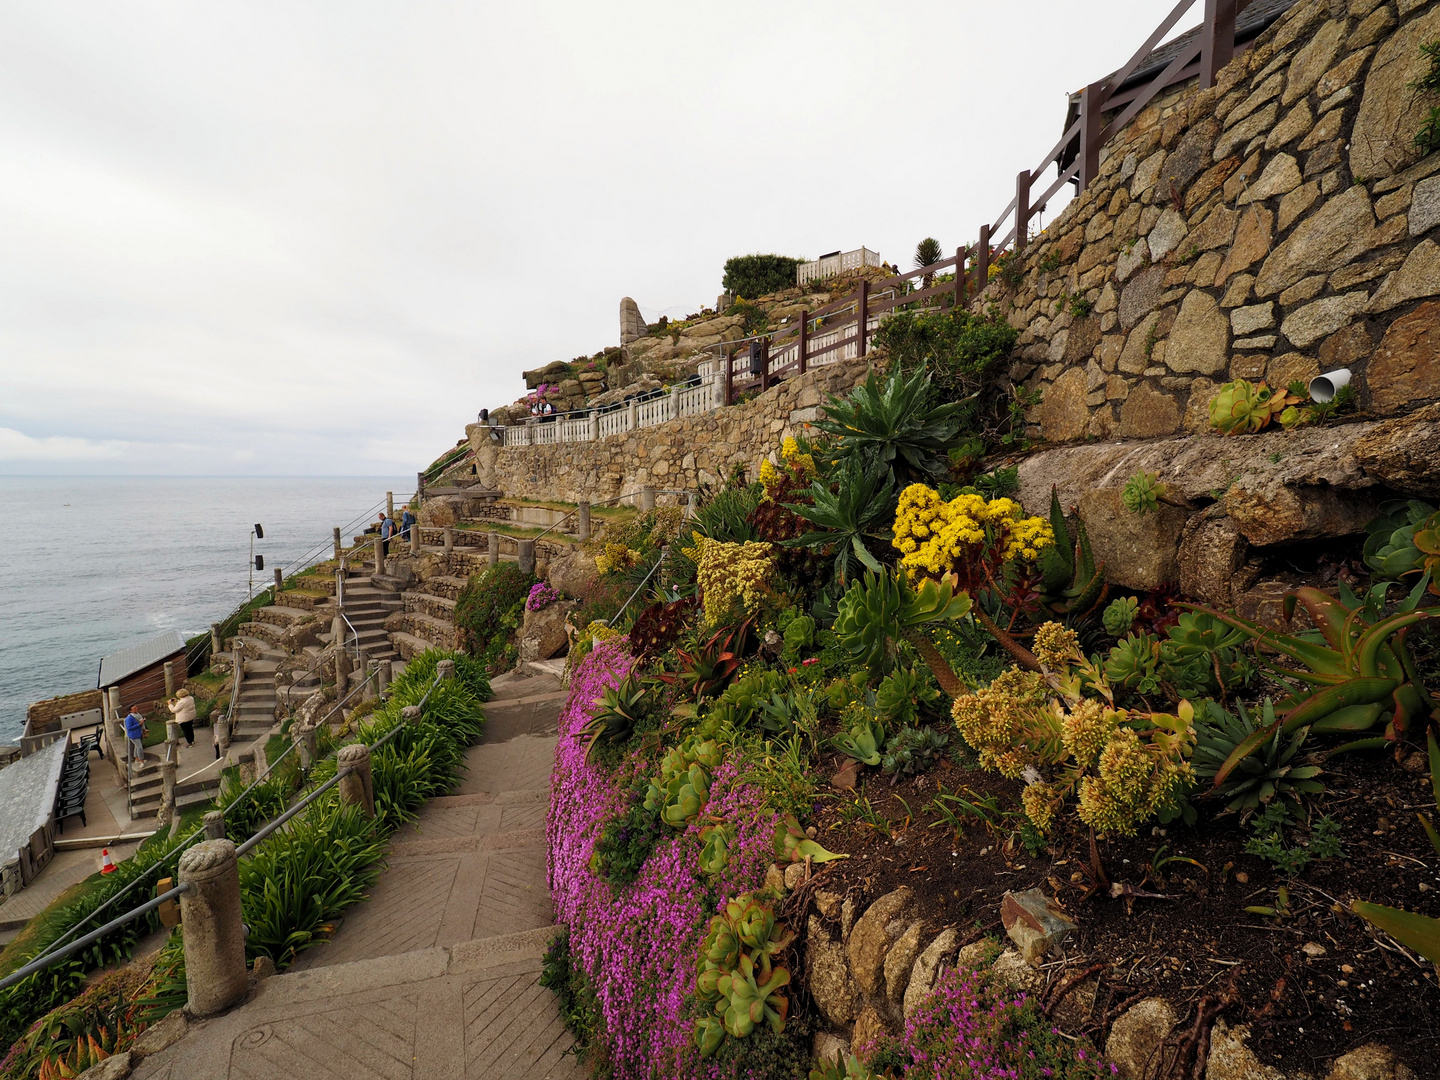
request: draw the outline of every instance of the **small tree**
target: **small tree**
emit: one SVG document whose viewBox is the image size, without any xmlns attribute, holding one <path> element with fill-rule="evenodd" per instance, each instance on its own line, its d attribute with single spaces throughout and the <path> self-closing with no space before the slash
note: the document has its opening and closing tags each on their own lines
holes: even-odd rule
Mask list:
<svg viewBox="0 0 1440 1080">
<path fill-rule="evenodd" d="M 918 244 L 914 256 L 916 267 L 921 268 L 931 265 L 939 261 L 941 257 L 941 247 L 939 241 L 932 237 L 927 237 Z M 926 274 L 923 279 L 924 288 L 929 288 L 933 282 L 934 274 Z"/>
<path fill-rule="evenodd" d="M 753 254 L 729 258 L 725 263 L 722 284 L 725 291 L 741 298 L 752 299 L 796 285 L 796 267 L 804 260 L 771 254 Z"/>
</svg>

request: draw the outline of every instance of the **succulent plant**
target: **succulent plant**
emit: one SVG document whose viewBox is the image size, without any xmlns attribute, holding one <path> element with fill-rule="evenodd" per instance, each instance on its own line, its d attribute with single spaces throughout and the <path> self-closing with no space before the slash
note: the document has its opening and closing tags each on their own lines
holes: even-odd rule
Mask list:
<svg viewBox="0 0 1440 1080">
<path fill-rule="evenodd" d="M 881 763 L 881 748 L 884 744 L 885 734 L 883 727 L 877 718 L 864 714 L 869 711 L 857 709 L 860 715 L 855 716 L 849 730 L 835 737 L 835 744 L 848 756 L 862 764 L 874 766 Z"/>
<path fill-rule="evenodd" d="M 772 910 L 746 893 L 726 903 L 724 910 L 711 920 L 696 965 L 695 995 L 703 1002 L 712 1005 L 713 1016 L 697 1020 L 693 1039 L 703 1058 L 713 1055 L 726 1037 L 745 1038 L 761 1023 L 768 1023 L 774 1032 L 782 1032 L 788 1011 L 788 999 L 778 992 L 790 983 L 790 971 L 774 965 L 772 959 L 795 939 L 775 918 Z"/>
<path fill-rule="evenodd" d="M 1285 410 L 1301 402 L 1286 390 L 1274 391 L 1263 382 L 1252 383 L 1244 379 L 1238 379 L 1223 386 L 1211 400 L 1209 408 L 1211 425 L 1225 435 L 1254 433 L 1260 431 L 1272 421 L 1278 419 Z"/>
<path fill-rule="evenodd" d="M 1102 623 L 1107 633 L 1118 639 L 1128 633 L 1134 624 L 1139 605 L 1138 600 L 1131 595 L 1115 599 L 1102 612 Z"/>
<path fill-rule="evenodd" d="M 790 972 L 782 967 L 773 967 L 757 981 L 755 965 L 747 955 L 741 954 L 737 972 L 720 977 L 716 984 L 722 999 L 715 1004 L 718 1012 L 723 1004 L 722 1022 L 727 1034 L 736 1039 L 747 1037 L 759 1023 L 766 1022 L 776 1034 L 783 1031 L 789 1000 L 778 992 L 790 983 Z"/>
<path fill-rule="evenodd" d="M 925 626 L 964 617 L 971 609 L 971 598 L 963 593 L 955 595 L 950 584 L 941 585 L 927 578 L 918 589 L 912 587 L 904 574 L 881 574 L 867 572 L 862 579 L 853 581 L 841 600 L 834 628 L 840 645 L 852 658 L 868 667 L 873 678 L 878 678 L 894 667 L 899 639 L 911 637 Z"/>
<path fill-rule="evenodd" d="M 1261 725 L 1258 729 L 1243 704 L 1237 704 L 1235 713 L 1230 713 L 1214 701 L 1206 701 L 1195 719 L 1197 743 L 1192 759 L 1192 768 L 1198 777 L 1205 779 L 1216 777 L 1235 749 L 1260 731 L 1274 731 L 1254 752 L 1240 760 L 1238 764 L 1213 790 L 1214 797 L 1225 800 L 1225 808 L 1247 817 L 1262 805 L 1278 797 L 1298 816 L 1303 816 L 1303 798 L 1325 791 L 1323 783 L 1314 778 L 1322 772 L 1318 766 L 1302 764 L 1298 757 L 1308 732 L 1300 729 L 1289 739 L 1276 723 L 1272 701 L 1266 698 L 1262 706 Z"/>
<path fill-rule="evenodd" d="M 698 858 L 698 863 L 703 871 L 712 875 L 718 875 L 728 866 L 730 846 L 734 843 L 736 832 L 735 826 L 713 825 L 701 830 L 700 837 L 704 844 Z"/>
<path fill-rule="evenodd" d="M 652 604 L 641 611 L 629 633 L 631 654 L 635 656 L 653 656 L 663 652 L 675 642 L 686 625 L 690 611 L 694 605 L 693 598 L 682 598 L 671 602 Z"/>
<path fill-rule="evenodd" d="M 595 702 L 599 707 L 595 714 L 582 728 L 578 735 L 587 740 L 585 757 L 588 763 L 595 748 L 601 740 L 615 743 L 624 742 L 630 738 L 640 720 L 646 691 L 642 683 L 631 674 L 614 687 L 607 687 Z"/>
<path fill-rule="evenodd" d="M 736 626 L 720 630 L 694 654 L 677 648 L 676 653 L 681 662 L 680 671 L 673 673 L 665 673 L 657 676 L 661 681 L 680 686 L 696 701 L 721 693 L 741 664 L 741 652 L 750 627 L 749 619 Z"/>
<path fill-rule="evenodd" d="M 1122 503 L 1131 514 L 1143 515 L 1155 511 L 1161 497 L 1167 492 L 1167 485 L 1160 483 L 1157 472 L 1140 471 L 1134 474 L 1127 481 L 1121 493 Z"/>
<path fill-rule="evenodd" d="M 810 616 L 801 614 L 790 619 L 782 628 L 783 640 L 783 656 L 787 662 L 794 662 L 798 657 L 800 650 L 813 644 L 816 625 L 815 619 Z"/>
<path fill-rule="evenodd" d="M 897 776 L 919 773 L 931 768 L 949 742 L 949 737 L 927 727 L 904 727 L 887 741 L 880 765 L 883 772 Z"/>
<path fill-rule="evenodd" d="M 1042 550 L 1040 560 L 1042 601 L 1049 610 L 1058 615 L 1084 615 L 1104 600 L 1107 590 L 1104 574 L 1104 564 L 1095 562 L 1084 522 L 1077 517 L 1075 530 L 1071 530 L 1059 501 L 1057 492 L 1053 487 L 1049 521 L 1056 541 Z"/>
<path fill-rule="evenodd" d="M 702 741 L 692 736 L 679 746 L 667 752 L 661 763 L 660 775 L 650 779 L 644 801 L 645 809 L 660 815 L 662 821 L 674 828 L 683 828 L 699 815 L 708 800 L 710 775 L 723 759 L 723 752 L 713 740 Z"/>
<path fill-rule="evenodd" d="M 1159 652 L 1161 677 L 1172 685 L 1181 696 L 1192 697 L 1231 692 L 1238 687 L 1248 685 L 1257 668 L 1243 649 L 1248 639 L 1245 633 L 1204 612 L 1184 612 L 1176 623 L 1166 629 L 1167 640 L 1162 641 Z"/>
<path fill-rule="evenodd" d="M 1379 516 L 1367 525 L 1368 537 L 1364 550 L 1364 560 L 1379 576 L 1392 579 L 1430 572 L 1430 592 L 1440 595 L 1440 543 L 1440 513 L 1434 506 L 1419 500 L 1397 501 L 1381 504 Z"/>
<path fill-rule="evenodd" d="M 887 721 L 905 725 L 911 724 L 917 718 L 920 705 L 934 703 L 940 695 L 923 674 L 913 669 L 898 668 L 880 681 L 876 691 L 875 707 Z"/>
<path fill-rule="evenodd" d="M 830 852 L 813 840 L 809 839 L 793 815 L 788 815 L 776 823 L 773 845 L 776 858 L 784 862 L 799 863 L 809 859 L 813 862 L 820 863 L 848 857 L 847 855 Z"/>
<path fill-rule="evenodd" d="M 1122 685 L 1143 694 L 1152 693 L 1160 686 L 1156 671 L 1159 643 L 1158 639 L 1147 633 L 1131 633 L 1113 646 L 1104 665 L 1105 676 L 1114 686 Z"/>
</svg>

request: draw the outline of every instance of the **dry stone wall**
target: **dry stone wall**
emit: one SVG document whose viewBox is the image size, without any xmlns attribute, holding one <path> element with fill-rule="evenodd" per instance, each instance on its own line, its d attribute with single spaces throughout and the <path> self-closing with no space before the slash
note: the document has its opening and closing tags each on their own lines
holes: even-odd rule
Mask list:
<svg viewBox="0 0 1440 1080">
<path fill-rule="evenodd" d="M 683 489 L 720 482 L 736 463 L 745 466 L 753 477 L 762 458 L 819 416 L 820 407 L 831 394 L 842 394 L 864 378 L 868 367 L 864 360 L 830 364 L 788 380 L 745 403 L 589 442 L 499 449 L 482 426 L 470 424 L 466 432 L 476 453 L 476 469 L 483 486 L 520 498 L 599 501 L 638 490 L 642 486 Z"/>
<path fill-rule="evenodd" d="M 1030 415 L 1036 434 L 1053 443 L 1155 437 L 1208 429 L 1208 401 L 1222 382 L 1241 377 L 1281 386 L 1336 368 L 1351 367 L 1364 409 L 1382 416 L 1440 398 L 1440 153 L 1419 159 L 1413 138 L 1439 97 L 1412 88 L 1429 66 L 1419 47 L 1440 39 L 1440 4 L 1415 0 L 1300 0 L 1207 90 L 1190 92 L 1149 108 L 1105 150 L 1098 179 L 1020 256 L 1020 276 L 998 276 L 976 302 L 977 309 L 995 303 L 1021 333 L 1012 377 L 1044 395 Z"/>
</svg>

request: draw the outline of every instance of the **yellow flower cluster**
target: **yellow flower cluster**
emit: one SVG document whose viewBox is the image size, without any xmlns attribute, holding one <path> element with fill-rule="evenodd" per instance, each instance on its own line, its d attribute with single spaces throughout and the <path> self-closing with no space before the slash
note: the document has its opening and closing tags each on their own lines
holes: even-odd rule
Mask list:
<svg viewBox="0 0 1440 1080">
<path fill-rule="evenodd" d="M 774 576 L 773 545 L 763 542 L 727 543 L 696 534 L 694 547 L 682 552 L 697 566 L 696 583 L 702 597 L 706 619 L 713 625 L 721 622 L 737 597 L 746 613 L 755 613 L 768 592 L 770 579 Z"/>
<path fill-rule="evenodd" d="M 981 766 L 1017 779 L 1028 764 L 1047 763 L 1049 755 L 1042 753 L 1044 745 L 1054 741 L 1053 720 L 1044 706 L 1047 694 L 1040 675 L 1013 667 L 995 678 L 989 686 L 957 699 L 952 708 L 952 716 L 962 737 L 979 755 Z"/>
<path fill-rule="evenodd" d="M 1028 785 L 1023 791 L 1021 798 L 1023 808 L 1033 824 L 1042 834 L 1048 832 L 1063 804 L 1064 796 L 1059 784 L 1041 782 Z"/>
<path fill-rule="evenodd" d="M 791 436 L 783 440 L 781 453 L 782 461 L 791 472 L 796 473 L 801 482 L 807 482 L 811 480 L 818 474 L 813 456 L 808 453 L 802 453 L 798 441 L 795 437 Z"/>
<path fill-rule="evenodd" d="M 1123 714 L 1106 708 L 1099 700 L 1087 699 L 1079 702 L 1072 708 L 1067 710 L 1061 723 L 1061 737 L 1064 747 L 1080 766 L 1086 768 L 1093 767 Z"/>
<path fill-rule="evenodd" d="M 947 502 L 933 489 L 922 484 L 912 484 L 901 493 L 894 525 L 892 545 L 902 553 L 901 563 L 914 575 L 942 576 L 957 565 L 981 557 L 989 545 L 998 545 L 1003 562 L 1018 558 L 1032 562 L 1044 548 L 1054 543 L 1053 529 L 1043 518 L 1023 516 L 1023 508 L 1014 500 L 1003 497 L 991 500 L 972 494 L 962 494 Z"/>
<path fill-rule="evenodd" d="M 586 636 L 596 642 L 607 640 L 619 636 L 619 631 L 600 620 L 592 620 L 586 627 L 584 632 Z"/>
<path fill-rule="evenodd" d="M 1133 729 L 1121 727 L 1113 731 L 1099 757 L 1097 774 L 1080 780 L 1078 816 L 1098 832 L 1134 836 L 1137 825 L 1151 817 L 1169 802 L 1178 785 L 1193 776 L 1189 763 L 1168 753 L 1153 742 L 1143 742 Z"/>
<path fill-rule="evenodd" d="M 623 572 L 636 564 L 640 557 L 639 553 L 630 549 L 624 544 L 611 542 L 606 544 L 603 552 L 596 557 L 596 566 L 599 573 Z"/>
<path fill-rule="evenodd" d="M 1065 667 L 1080 653 L 1078 633 L 1053 620 L 1041 625 L 1036 631 L 1033 642 L 1033 652 L 1037 659 L 1047 668 L 1058 669 Z"/>
</svg>

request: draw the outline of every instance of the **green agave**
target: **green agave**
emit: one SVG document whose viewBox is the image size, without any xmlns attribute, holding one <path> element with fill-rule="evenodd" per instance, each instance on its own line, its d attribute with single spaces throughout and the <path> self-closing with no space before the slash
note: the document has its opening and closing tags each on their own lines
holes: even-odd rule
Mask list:
<svg viewBox="0 0 1440 1080">
<path fill-rule="evenodd" d="M 1272 734 L 1215 785 L 1213 796 L 1225 800 L 1225 808 L 1247 817 L 1261 806 L 1278 797 L 1298 817 L 1304 816 L 1303 798 L 1324 792 L 1324 784 L 1314 778 L 1322 773 L 1319 767 L 1299 764 L 1297 757 L 1309 732 L 1301 729 L 1288 739 L 1276 724 L 1273 703 L 1267 697 L 1262 706 L 1261 725 Z M 1192 759 L 1192 767 L 1198 777 L 1207 779 L 1216 777 L 1237 746 L 1254 736 L 1257 728 L 1243 704 L 1236 703 L 1237 712 L 1232 715 L 1214 701 L 1207 701 L 1196 717 L 1197 744 Z"/>
</svg>

